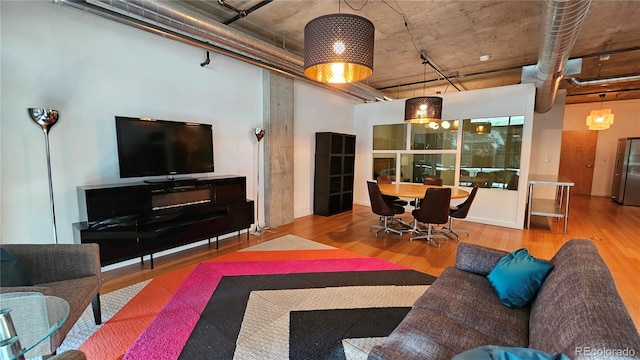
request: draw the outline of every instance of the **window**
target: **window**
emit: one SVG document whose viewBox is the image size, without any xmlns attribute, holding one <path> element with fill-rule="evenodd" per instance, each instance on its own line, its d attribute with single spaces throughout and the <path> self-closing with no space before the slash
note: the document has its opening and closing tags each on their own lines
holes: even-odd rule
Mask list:
<svg viewBox="0 0 640 360">
<path fill-rule="evenodd" d="M 373 127 L 373 150 L 402 150 L 406 149 L 406 128 L 405 124 L 396 124 L 392 125 L 378 125 Z"/>
<path fill-rule="evenodd" d="M 448 185 L 454 185 L 455 181 L 457 139 L 458 135 L 456 122 L 456 129 L 451 129 L 451 126 L 441 127 L 442 122 L 436 125 L 410 124 L 378 125 L 373 127 L 374 140 L 373 153 L 373 179 L 380 175 L 390 176 L 395 181 L 421 183 L 424 176 L 434 176 L 443 177 L 443 182 Z M 446 122 L 450 125 L 454 122 Z M 410 139 L 409 144 L 406 139 Z"/>
<path fill-rule="evenodd" d="M 396 153 L 373 153 L 373 169 L 374 173 L 373 175 L 373 179 L 376 180 L 378 176 L 390 176 L 393 181 L 396 181 Z"/>
<path fill-rule="evenodd" d="M 422 183 L 424 177 L 429 176 L 443 178 L 443 185 L 454 185 L 455 166 L 456 154 L 421 154 L 409 153 L 401 155 L 401 181 L 405 182 Z"/>
<path fill-rule="evenodd" d="M 428 124 L 411 124 L 411 150 L 428 150 L 451 149 L 456 149 L 457 129 L 453 130 L 449 127 L 445 128 L 436 123 L 432 123 Z"/>
<path fill-rule="evenodd" d="M 463 131 L 460 172 L 460 185 L 466 185 L 478 184 L 482 187 L 516 190 L 520 171 L 520 161 L 524 116 L 513 116 L 511 117 L 501 117 L 478 119 L 464 119 L 463 124 Z"/>
<path fill-rule="evenodd" d="M 373 179 L 380 175 L 392 176 L 393 181 L 421 183 L 424 176 L 433 176 L 442 178 L 445 185 L 456 185 L 456 174 L 459 175 L 459 186 L 470 186 L 477 184 L 483 187 L 499 189 L 517 190 L 520 171 L 520 163 L 524 115 L 458 120 L 444 120 L 439 123 L 378 125 L 373 126 Z M 460 163 L 456 162 L 459 153 Z"/>
</svg>

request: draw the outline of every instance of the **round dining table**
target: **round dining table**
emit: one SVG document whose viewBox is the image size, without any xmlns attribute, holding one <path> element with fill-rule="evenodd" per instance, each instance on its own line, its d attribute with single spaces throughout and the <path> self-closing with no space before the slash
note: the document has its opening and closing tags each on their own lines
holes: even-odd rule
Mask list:
<svg viewBox="0 0 640 360">
<path fill-rule="evenodd" d="M 411 198 L 419 200 L 423 198 L 427 189 L 430 188 L 440 188 L 444 186 L 432 185 L 427 185 L 416 183 L 393 183 L 391 184 L 379 184 L 379 187 L 382 194 L 391 196 L 395 196 L 405 198 Z M 469 196 L 469 192 L 463 189 L 455 187 L 451 187 L 452 192 L 451 195 L 451 199 L 461 199 Z"/>
</svg>

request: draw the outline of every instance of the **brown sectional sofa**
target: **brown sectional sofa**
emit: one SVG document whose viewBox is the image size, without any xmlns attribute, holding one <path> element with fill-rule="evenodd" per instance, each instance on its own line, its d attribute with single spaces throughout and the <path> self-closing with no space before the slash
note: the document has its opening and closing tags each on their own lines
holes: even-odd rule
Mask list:
<svg viewBox="0 0 640 360">
<path fill-rule="evenodd" d="M 546 279 L 532 303 L 520 309 L 510 309 L 501 303 L 486 277 L 501 258 L 508 253 L 465 243 L 459 243 L 455 267 L 447 268 L 416 302 L 405 318 L 381 346 L 374 347 L 368 359 L 410 359 L 449 360 L 454 356 L 467 350 L 486 345 L 518 347 L 528 347 L 550 353 L 562 353 L 573 359 L 640 359 L 640 337 L 616 289 L 612 276 L 593 243 L 589 240 L 573 239 L 562 246 L 551 261 L 555 267 Z"/>
</svg>

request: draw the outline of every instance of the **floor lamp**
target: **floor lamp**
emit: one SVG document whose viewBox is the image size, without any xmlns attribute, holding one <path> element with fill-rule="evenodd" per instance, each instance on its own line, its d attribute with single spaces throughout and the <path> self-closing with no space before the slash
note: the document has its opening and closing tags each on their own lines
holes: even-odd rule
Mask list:
<svg viewBox="0 0 640 360">
<path fill-rule="evenodd" d="M 256 205 L 257 210 L 256 223 L 254 230 L 252 233 L 254 235 L 262 235 L 264 232 L 264 228 L 260 227 L 259 220 L 259 215 L 260 207 L 259 209 L 260 185 L 260 153 L 261 155 L 260 148 L 260 143 L 266 132 L 265 128 L 254 128 L 254 133 L 258 141 L 258 151 L 257 172 Z"/>
<path fill-rule="evenodd" d="M 54 201 L 53 192 L 51 170 L 48 132 L 57 122 L 59 117 L 59 113 L 56 109 L 34 108 L 28 108 L 28 112 L 32 120 L 41 127 L 44 133 L 45 137 L 46 158 L 47 162 L 48 178 L 50 200 L 52 221 L 53 223 L 53 234 L 55 243 L 58 244 L 56 225 Z"/>
</svg>

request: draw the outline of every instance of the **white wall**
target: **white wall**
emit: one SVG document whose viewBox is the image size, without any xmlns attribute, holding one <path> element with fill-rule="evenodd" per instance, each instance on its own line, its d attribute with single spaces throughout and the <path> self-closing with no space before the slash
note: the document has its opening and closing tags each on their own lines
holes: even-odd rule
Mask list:
<svg viewBox="0 0 640 360">
<path fill-rule="evenodd" d="M 443 119 L 460 119 L 502 116 L 524 115 L 523 141 L 521 159 L 521 173 L 518 191 L 508 191 L 496 189 L 480 189 L 468 216 L 467 220 L 506 227 L 523 228 L 526 197 L 526 180 L 528 176 L 535 94 L 535 87 L 531 84 L 525 84 L 440 95 L 443 97 Z M 373 165 L 372 161 L 373 125 L 403 123 L 404 111 L 404 99 L 388 102 L 356 105 L 354 120 L 355 129 L 358 136 L 356 142 L 356 162 L 354 194 L 354 202 L 367 205 L 370 203 L 364 183 L 371 178 Z"/>
<path fill-rule="evenodd" d="M 542 114 L 538 113 L 534 113 L 532 141 L 532 149 L 529 169 L 531 174 L 540 175 L 551 175 L 558 176 L 559 170 L 563 123 L 565 109 L 566 95 L 566 90 L 559 90 L 552 108 L 547 112 Z M 556 190 L 555 186 L 548 185 L 535 185 L 533 197 L 538 198 L 554 199 Z"/>
<path fill-rule="evenodd" d="M 598 196 L 610 196 L 614 169 L 617 143 L 619 138 L 640 136 L 640 100 L 624 100 L 622 101 L 607 101 L 602 104 L 603 108 L 611 108 L 614 115 L 614 124 L 607 130 L 598 131 L 598 136 L 596 152 L 596 158 L 594 166 L 594 175 L 591 192 L 591 195 Z M 600 108 L 600 102 L 595 103 L 571 104 L 566 106 L 564 121 L 563 131 L 586 130 L 586 118 L 592 110 Z"/>
<path fill-rule="evenodd" d="M 299 217 L 313 214 L 313 202 L 315 154 L 315 132 L 333 132 L 354 134 L 353 119 L 354 105 L 350 99 L 324 89 L 301 81 L 295 81 L 294 86 L 295 93 L 294 116 L 295 120 L 294 139 L 294 181 L 295 185 L 294 210 L 294 217 Z"/>
<path fill-rule="evenodd" d="M 204 50 L 193 47 L 77 10 L 47 1 L 0 1 L 1 29 L 1 89 L 0 132 L 1 242 L 6 243 L 53 243 L 43 131 L 29 119 L 26 108 L 31 107 L 50 107 L 60 110 L 60 121 L 50 132 L 51 159 L 59 243 L 73 243 L 72 223 L 80 221 L 76 192 L 76 186 L 136 181 L 141 179 L 119 179 L 114 120 L 115 115 L 154 117 L 160 119 L 212 123 L 214 129 L 215 175 L 246 175 L 248 197 L 255 193 L 256 139 L 250 130 L 263 124 L 262 69 L 213 53 L 210 65 L 203 68 Z M 350 99 L 310 85 L 295 82 L 295 191 L 296 211 L 298 215 L 310 213 L 313 181 L 313 135 L 315 131 L 352 131 L 353 106 Z"/>
</svg>

